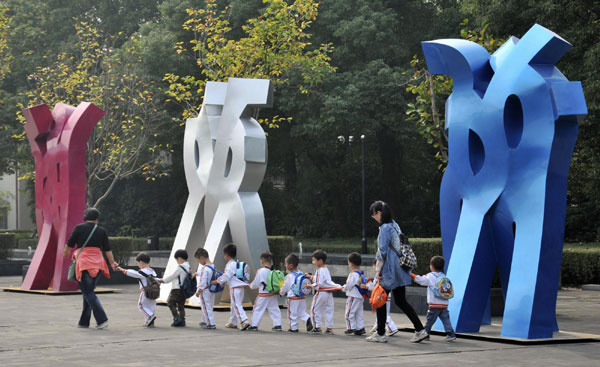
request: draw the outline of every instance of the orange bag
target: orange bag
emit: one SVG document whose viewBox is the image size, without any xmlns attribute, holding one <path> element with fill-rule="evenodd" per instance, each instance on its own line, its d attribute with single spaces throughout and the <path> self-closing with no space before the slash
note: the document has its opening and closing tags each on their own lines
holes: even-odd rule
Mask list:
<svg viewBox="0 0 600 367">
<path fill-rule="evenodd" d="M 385 291 L 383 287 L 382 288 L 378 282 L 373 289 L 371 293 L 371 297 L 369 301 L 372 307 L 373 313 L 378 308 L 385 306 L 386 303 L 388 298 L 387 292 Z"/>
</svg>

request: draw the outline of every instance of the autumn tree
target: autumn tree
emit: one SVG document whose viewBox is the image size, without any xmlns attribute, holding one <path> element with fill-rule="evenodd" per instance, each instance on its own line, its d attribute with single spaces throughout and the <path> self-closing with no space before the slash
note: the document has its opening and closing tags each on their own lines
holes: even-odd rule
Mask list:
<svg viewBox="0 0 600 367">
<path fill-rule="evenodd" d="M 335 70 L 330 65 L 329 55 L 333 48 L 331 44 L 322 44 L 314 48 L 310 41 L 311 34 L 306 31 L 317 16 L 319 3 L 313 0 L 296 0 L 290 3 L 283 0 L 262 0 L 266 7 L 263 13 L 258 17 L 249 19 L 242 27 L 245 36 L 239 39 L 231 39 L 230 35 L 232 28 L 227 16 L 232 9 L 230 5 L 220 11 L 216 0 L 207 0 L 204 9 L 187 9 L 188 18 L 183 25 L 184 29 L 193 33 L 193 38 L 189 43 L 179 42 L 174 46 L 177 53 L 188 53 L 200 69 L 201 76 L 183 76 L 167 73 L 163 79 L 169 83 L 168 94 L 171 100 L 183 105 L 183 119 L 197 115 L 200 110 L 205 81 L 226 81 L 228 77 L 249 78 L 266 78 L 271 80 L 276 88 L 288 84 L 292 74 L 299 75 L 301 82 L 297 86 L 302 93 L 308 93 L 310 87 L 322 80 L 323 76 Z M 268 127 L 274 127 L 285 118 L 276 116 L 271 119 L 258 120 Z"/>
<path fill-rule="evenodd" d="M 87 101 L 94 103 L 106 112 L 105 117 L 99 122 L 88 143 L 87 169 L 88 191 L 87 204 L 96 207 L 100 205 L 112 191 L 118 181 L 134 175 L 140 174 L 151 180 L 162 174 L 162 163 L 168 158 L 170 146 L 158 144 L 154 140 L 164 120 L 161 112 L 155 86 L 137 74 L 137 66 L 140 62 L 140 46 L 136 37 L 132 37 L 119 49 L 112 47 L 118 37 L 103 37 L 91 23 L 80 22 L 75 25 L 78 38 L 78 50 L 74 53 L 61 53 L 53 60 L 47 58 L 48 66 L 39 67 L 28 78 L 32 88 L 26 93 L 29 106 L 44 103 L 51 107 L 60 102 L 77 106 L 80 102 Z M 21 124 L 25 122 L 22 114 L 17 114 Z M 25 139 L 23 133 L 18 138 Z"/>
<path fill-rule="evenodd" d="M 0 6 L 0 80 L 4 79 L 5 75 L 10 72 L 10 64 L 12 57 L 10 50 L 8 46 L 8 38 L 10 29 L 10 25 L 11 18 L 6 14 L 8 9 Z"/>
</svg>

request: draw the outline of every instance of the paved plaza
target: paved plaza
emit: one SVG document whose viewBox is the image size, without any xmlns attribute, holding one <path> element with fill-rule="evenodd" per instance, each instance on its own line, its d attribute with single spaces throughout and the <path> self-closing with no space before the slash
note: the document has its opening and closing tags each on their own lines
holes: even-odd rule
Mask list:
<svg viewBox="0 0 600 367">
<path fill-rule="evenodd" d="M 600 365 L 600 343 L 584 343 L 525 346 L 460 339 L 453 343 L 444 343 L 441 336 L 432 336 L 431 341 L 418 344 L 409 344 L 410 332 L 401 332 L 390 338 L 388 344 L 366 343 L 363 337 L 344 336 L 344 298 L 335 298 L 335 336 L 282 333 L 271 332 L 271 320 L 265 315 L 258 332 L 243 332 L 223 328 L 228 318 L 229 312 L 216 312 L 217 330 L 203 330 L 198 327 L 201 316 L 201 310 L 187 309 L 188 328 L 169 328 L 171 320 L 169 309 L 163 306 L 157 308 L 157 327 L 149 329 L 142 326 L 143 318 L 136 308 L 138 289 L 136 285 L 118 285 L 119 293 L 99 295 L 109 318 L 109 326 L 107 330 L 83 329 L 76 328 L 82 301 L 80 296 L 53 296 L 0 292 L 0 366 L 85 366 L 90 364 L 105 366 L 179 366 L 183 365 L 232 366 L 469 366 L 594 366 Z M 600 291 L 563 290 L 559 293 L 557 313 L 561 330 L 600 334 Z M 0 287 L 20 285 L 20 277 L 0 277 Z M 391 314 L 398 325 L 407 324 L 408 320 L 403 314 Z M 366 325 L 372 326 L 375 314 L 365 310 Z M 282 310 L 285 331 L 288 327 L 285 310 Z"/>
</svg>

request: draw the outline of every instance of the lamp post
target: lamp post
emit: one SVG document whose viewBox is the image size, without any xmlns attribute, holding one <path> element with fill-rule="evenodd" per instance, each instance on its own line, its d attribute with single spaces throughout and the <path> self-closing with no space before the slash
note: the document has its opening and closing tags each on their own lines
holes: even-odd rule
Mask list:
<svg viewBox="0 0 600 367">
<path fill-rule="evenodd" d="M 361 250 L 362 255 L 367 253 L 366 227 L 365 216 L 365 206 L 366 188 L 365 165 L 365 160 L 366 156 L 365 147 L 365 135 L 360 135 L 361 145 L 361 184 L 362 188 L 361 195 L 361 211 L 362 227 Z M 346 140 L 344 136 L 341 135 L 337 137 L 339 143 L 344 144 Z M 348 136 L 348 142 L 350 146 L 354 141 L 354 136 Z"/>
</svg>

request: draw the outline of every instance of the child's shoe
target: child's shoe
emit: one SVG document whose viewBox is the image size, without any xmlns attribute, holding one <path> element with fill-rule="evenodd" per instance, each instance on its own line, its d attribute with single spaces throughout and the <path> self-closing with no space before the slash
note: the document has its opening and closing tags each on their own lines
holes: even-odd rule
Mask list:
<svg viewBox="0 0 600 367">
<path fill-rule="evenodd" d="M 298 333 L 300 331 L 298 329 L 294 330 L 292 329 L 288 329 L 288 332 L 294 333 Z"/>
<path fill-rule="evenodd" d="M 325 335 L 334 335 L 333 329 L 329 328 L 327 328 L 325 332 Z"/>
<path fill-rule="evenodd" d="M 321 334 L 322 332 L 321 328 L 314 328 L 309 332 L 309 334 L 318 335 L 316 334 Z"/>
<path fill-rule="evenodd" d="M 356 330 L 352 329 L 348 329 L 344 331 L 344 334 L 349 335 L 354 334 Z"/>
<path fill-rule="evenodd" d="M 276 326 L 275 325 L 272 329 L 272 331 L 281 332 L 282 330 L 282 326 L 280 325 Z"/>
<path fill-rule="evenodd" d="M 229 323 L 225 324 L 225 326 L 226 328 L 237 329 L 237 325 L 230 323 Z"/>
<path fill-rule="evenodd" d="M 373 327 L 370 331 L 372 333 L 378 332 L 377 331 L 377 327 Z"/>
<path fill-rule="evenodd" d="M 311 320 L 309 317 L 306 322 L 306 328 L 307 332 L 309 332 L 313 329 L 313 325 Z"/>
<path fill-rule="evenodd" d="M 96 328 L 97 329 L 102 330 L 100 329 L 104 329 L 108 327 L 108 320 L 107 320 L 102 323 L 97 325 Z"/>
<path fill-rule="evenodd" d="M 397 329 L 393 331 L 389 331 L 387 335 L 387 336 L 391 336 L 389 337 L 393 336 L 399 332 L 399 329 Z"/>
<path fill-rule="evenodd" d="M 254 326 L 251 326 L 245 329 L 242 329 L 242 331 L 246 330 L 247 331 L 258 331 L 258 327 Z"/>
<path fill-rule="evenodd" d="M 201 327 L 203 327 L 207 325 L 206 322 L 200 322 L 199 325 Z"/>
<path fill-rule="evenodd" d="M 207 329 L 211 330 L 216 329 L 216 326 L 214 325 L 206 325 L 202 326 L 203 329 Z"/>
<path fill-rule="evenodd" d="M 456 336 L 454 335 L 448 335 L 442 340 L 445 342 L 452 342 L 456 340 Z"/>
<path fill-rule="evenodd" d="M 410 340 L 411 343 L 418 343 L 424 340 L 429 336 L 426 330 L 424 329 L 423 329 L 414 333 L 414 335 Z"/>
<path fill-rule="evenodd" d="M 366 334 L 366 332 L 364 328 L 357 330 L 354 331 L 354 335 L 359 336 Z"/>
<path fill-rule="evenodd" d="M 155 314 L 154 316 L 153 314 L 148 320 L 145 325 L 145 326 L 150 327 L 154 327 L 154 322 L 156 318 Z"/>
<path fill-rule="evenodd" d="M 379 335 L 379 334 L 375 332 L 370 336 L 366 338 L 366 341 L 370 342 L 374 342 L 387 343 L 387 337 L 384 333 L 384 335 Z"/>
<path fill-rule="evenodd" d="M 246 321 L 242 323 L 240 327 L 240 330 L 243 331 L 247 330 L 251 325 Z"/>
</svg>

